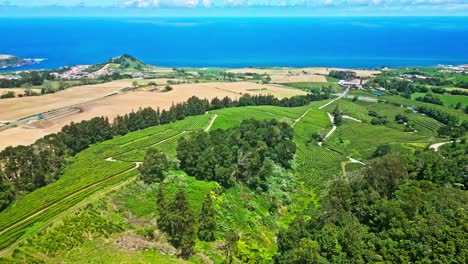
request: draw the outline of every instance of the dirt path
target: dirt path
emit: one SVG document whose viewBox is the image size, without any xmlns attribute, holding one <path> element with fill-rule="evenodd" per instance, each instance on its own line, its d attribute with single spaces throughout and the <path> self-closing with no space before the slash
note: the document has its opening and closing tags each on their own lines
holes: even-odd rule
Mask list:
<svg viewBox="0 0 468 264">
<path fill-rule="evenodd" d="M 447 141 L 449 142 L 443 142 L 431 144 L 429 147 L 429 149 L 432 149 L 437 152 L 441 146 L 446 145 L 444 144 L 452 143 L 452 141 Z"/>
<path fill-rule="evenodd" d="M 347 88 L 343 93 L 339 94 L 340 95 L 336 98 L 319 107 L 318 108 L 318 109 L 322 109 L 336 101 L 346 96 L 349 90 L 349 88 Z M 294 123 L 290 126 L 293 127 L 309 113 L 313 108 L 310 108 L 302 115 L 294 121 Z"/>
<path fill-rule="evenodd" d="M 357 163 L 363 165 L 364 165 L 366 164 L 358 160 L 354 159 L 350 157 L 348 157 L 349 161 L 349 163 Z"/>
<path fill-rule="evenodd" d="M 218 116 L 216 113 L 211 119 L 209 124 L 205 130 L 203 131 L 207 132 L 209 131 L 214 123 Z"/>
<path fill-rule="evenodd" d="M 302 115 L 294 121 L 294 123 L 290 126 L 293 127 L 302 119 L 314 108 L 311 108 L 309 109 Z"/>
<path fill-rule="evenodd" d="M 338 97 L 323 105 L 318 108 L 318 109 L 322 109 L 336 101 L 342 98 L 347 96 L 348 93 L 350 88 L 348 88 L 340 94 L 339 93 Z"/>
<path fill-rule="evenodd" d="M 342 118 L 347 119 L 348 119 L 358 122 L 362 123 L 362 120 L 360 120 L 356 118 L 350 116 L 344 115 L 343 114 Z"/>
<path fill-rule="evenodd" d="M 319 146 L 322 146 L 324 141 L 330 137 L 336 130 L 337 128 L 335 124 L 334 123 L 334 118 L 332 114 L 331 116 L 331 114 L 327 112 L 327 114 L 333 126 L 332 127 L 332 128 L 326 135 L 321 142 L 318 143 Z"/>
</svg>

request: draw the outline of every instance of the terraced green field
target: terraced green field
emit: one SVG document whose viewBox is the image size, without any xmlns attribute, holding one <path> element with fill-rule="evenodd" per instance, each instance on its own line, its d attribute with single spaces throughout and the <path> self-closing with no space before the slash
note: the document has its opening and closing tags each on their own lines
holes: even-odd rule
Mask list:
<svg viewBox="0 0 468 264">
<path fill-rule="evenodd" d="M 369 103 L 361 101 L 360 102 L 362 103 L 357 103 L 353 102 L 349 99 L 341 99 L 337 101 L 336 101 L 323 109 L 328 112 L 333 112 L 337 105 L 343 114 L 346 115 L 359 119 L 364 121 L 369 119 L 368 114 L 368 110 L 366 107 Z"/>
<path fill-rule="evenodd" d="M 324 146 L 328 147 L 336 151 L 345 155 L 350 156 L 359 160 L 366 160 L 370 158 L 378 146 L 385 143 L 397 143 L 404 144 L 421 143 L 436 142 L 435 138 L 415 133 L 407 133 L 403 132 L 383 126 L 375 126 L 368 124 L 360 123 L 350 120 L 345 120 L 343 125 L 339 126 L 335 133 L 325 142 Z"/>
</svg>

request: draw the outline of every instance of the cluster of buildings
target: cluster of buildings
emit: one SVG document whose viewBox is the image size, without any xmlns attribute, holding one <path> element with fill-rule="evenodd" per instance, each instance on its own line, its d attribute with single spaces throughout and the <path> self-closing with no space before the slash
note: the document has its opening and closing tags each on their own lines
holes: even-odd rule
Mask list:
<svg viewBox="0 0 468 264">
<path fill-rule="evenodd" d="M 401 75 L 402 78 L 410 80 L 415 78 L 416 79 L 428 79 L 429 77 L 423 75 L 415 74 L 405 74 Z"/>
<path fill-rule="evenodd" d="M 342 80 L 338 81 L 338 85 L 345 87 L 357 88 L 358 89 L 363 89 L 363 87 L 368 81 L 369 80 L 361 79 L 355 79 L 351 80 Z"/>
<path fill-rule="evenodd" d="M 443 68 L 438 72 L 445 73 L 455 73 L 464 74 L 468 74 L 468 64 L 465 64 L 457 66 L 447 65 L 439 65 L 437 66 Z"/>
<path fill-rule="evenodd" d="M 54 75 L 56 78 L 65 79 L 71 79 L 69 80 L 76 79 L 89 78 L 94 79 L 103 76 L 112 75 L 116 71 L 112 69 L 109 69 L 107 65 L 102 68 L 99 70 L 92 72 L 85 71 L 91 67 L 90 65 L 78 65 L 70 68 L 71 69 L 65 72 L 61 73 L 54 72 L 50 74 Z"/>
<path fill-rule="evenodd" d="M 108 64 L 98 70 L 93 72 L 86 71 L 93 65 L 79 65 L 71 67 L 68 71 L 61 73 L 53 72 L 51 74 L 60 79 L 64 79 L 73 80 L 85 78 L 94 79 L 98 78 L 102 76 L 110 76 L 118 71 L 109 68 L 109 64 Z M 136 72 L 128 74 L 133 78 L 138 79 L 143 79 L 148 76 L 140 72 Z"/>
</svg>

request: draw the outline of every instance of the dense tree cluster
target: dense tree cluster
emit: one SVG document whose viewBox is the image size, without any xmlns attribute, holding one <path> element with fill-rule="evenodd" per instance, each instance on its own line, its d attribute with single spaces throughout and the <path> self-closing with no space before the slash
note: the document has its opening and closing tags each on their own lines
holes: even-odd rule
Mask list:
<svg viewBox="0 0 468 264">
<path fill-rule="evenodd" d="M 439 136 L 445 137 L 447 136 L 451 138 L 452 140 L 456 140 L 465 136 L 468 131 L 468 121 L 464 120 L 460 125 L 451 123 L 445 126 L 439 128 L 438 131 Z"/>
<path fill-rule="evenodd" d="M 293 134 L 292 128 L 288 125 L 274 120 L 262 121 L 251 119 L 242 122 L 240 126 L 225 130 L 214 130 L 209 133 L 201 132 L 195 133 L 180 140 L 177 149 L 177 156 L 180 161 L 181 169 L 200 180 L 209 180 L 216 181 L 226 187 L 232 186 L 235 181 L 241 181 L 252 187 L 266 190 L 267 186 L 266 181 L 272 170 L 272 161 L 288 168 L 289 162 L 293 157 L 296 150 L 295 144 L 292 140 Z"/>
<path fill-rule="evenodd" d="M 158 222 L 158 227 L 166 233 L 168 234 L 170 243 L 179 250 L 179 257 L 188 258 L 193 253 L 195 245 L 195 216 L 193 211 L 190 206 L 187 195 L 183 189 L 180 189 L 177 193 L 173 201 L 169 202 L 165 196 L 165 192 L 163 184 L 160 184 L 158 188 L 158 198 L 157 203 L 159 215 Z"/>
<path fill-rule="evenodd" d="M 151 148 L 148 149 L 143 163 L 139 168 L 140 173 L 141 173 L 140 177 L 145 183 L 150 184 L 150 183 L 164 181 L 165 173 L 169 167 L 169 162 L 167 156 L 163 153 L 155 149 Z"/>
<path fill-rule="evenodd" d="M 200 240 L 205 241 L 215 241 L 214 233 L 216 229 L 216 214 L 211 193 L 207 193 L 199 217 L 198 222 L 191 207 L 186 193 L 183 189 L 179 189 L 172 201 L 167 200 L 164 184 L 160 183 L 158 187 L 157 198 L 157 204 L 158 216 L 157 220 L 158 228 L 167 234 L 172 245 L 179 250 L 179 256 L 186 258 L 193 254 L 197 235 Z M 195 231 L 198 224 L 198 232 Z"/>
<path fill-rule="evenodd" d="M 304 214 L 297 217 L 287 230 L 281 231 L 278 238 L 278 252 L 276 263 L 366 263 L 373 262 L 396 263 L 464 263 L 468 262 L 467 214 L 468 192 L 446 184 L 450 182 L 467 181 L 463 172 L 466 161 L 466 145 L 464 151 L 459 147 L 449 152 L 458 152 L 445 155 L 428 151 L 420 154 L 413 160 L 408 160 L 404 157 L 389 155 L 373 160 L 361 174 L 347 179 L 339 179 L 332 184 L 320 207 L 314 207 Z"/>
<path fill-rule="evenodd" d="M 38 86 L 38 85 L 42 85 L 46 80 L 54 80 L 55 76 L 49 73 L 51 72 L 48 71 L 24 71 L 19 74 L 20 78 L 16 79 L 1 79 L 0 77 L 0 88 L 4 88 L 21 87 L 26 84 Z"/>
<path fill-rule="evenodd" d="M 415 100 L 420 101 L 435 104 L 439 105 L 443 105 L 443 103 L 439 97 L 435 96 L 435 94 L 433 93 L 428 93 L 422 97 L 415 98 L 417 99 Z"/>
<path fill-rule="evenodd" d="M 107 117 L 97 117 L 91 119 L 87 121 L 83 121 L 79 123 L 72 123 L 63 127 L 59 136 L 63 142 L 69 149 L 72 155 L 73 155 L 89 147 L 90 145 L 104 141 L 112 138 L 114 134 L 112 127 Z"/>
<path fill-rule="evenodd" d="M 330 70 L 329 76 L 334 78 L 344 80 L 348 80 L 355 79 L 357 76 L 356 72 L 352 71 L 342 71 L 332 70 L 331 72 Z"/>
<path fill-rule="evenodd" d="M 14 201 L 16 195 L 20 195 L 46 185 L 56 180 L 60 177 L 67 162 L 66 161 L 67 156 L 66 147 L 56 134 L 51 134 L 37 141 L 34 145 L 28 146 L 8 147 L 0 153 L 0 210 L 2 210 Z"/>
<path fill-rule="evenodd" d="M 442 148 L 439 152 L 426 151 L 409 157 L 409 171 L 412 178 L 419 180 L 425 180 L 433 182 L 441 186 L 453 185 L 461 187 L 466 190 L 468 187 L 468 177 L 466 165 L 468 162 L 468 146 L 463 143 L 452 143 L 450 146 Z"/>
<path fill-rule="evenodd" d="M 369 111 L 368 115 L 372 117 L 371 122 L 372 125 L 384 125 L 389 123 L 389 122 L 386 116 L 382 116 L 380 115 L 376 112 L 371 110 L 372 111 Z"/>
<path fill-rule="evenodd" d="M 448 90 L 443 89 L 450 94 L 455 95 L 461 95 L 468 96 L 468 91 L 460 89 L 456 89 L 447 91 Z M 468 90 L 468 87 L 467 88 Z"/>
<path fill-rule="evenodd" d="M 443 110 L 428 106 L 419 106 L 418 108 L 417 106 L 417 111 L 435 119 L 436 120 L 447 125 L 449 125 L 458 124 L 459 120 L 458 117 L 451 114 Z"/>
</svg>

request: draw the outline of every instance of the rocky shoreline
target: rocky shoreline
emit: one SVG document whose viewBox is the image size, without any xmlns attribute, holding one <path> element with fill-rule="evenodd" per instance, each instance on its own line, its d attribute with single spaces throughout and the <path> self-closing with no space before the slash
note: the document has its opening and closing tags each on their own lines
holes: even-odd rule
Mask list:
<svg viewBox="0 0 468 264">
<path fill-rule="evenodd" d="M 45 59 L 36 59 L 22 58 L 17 56 L 9 55 L 0 55 L 0 69 L 8 68 L 17 67 L 28 65 L 37 64 L 43 61 Z"/>
</svg>

